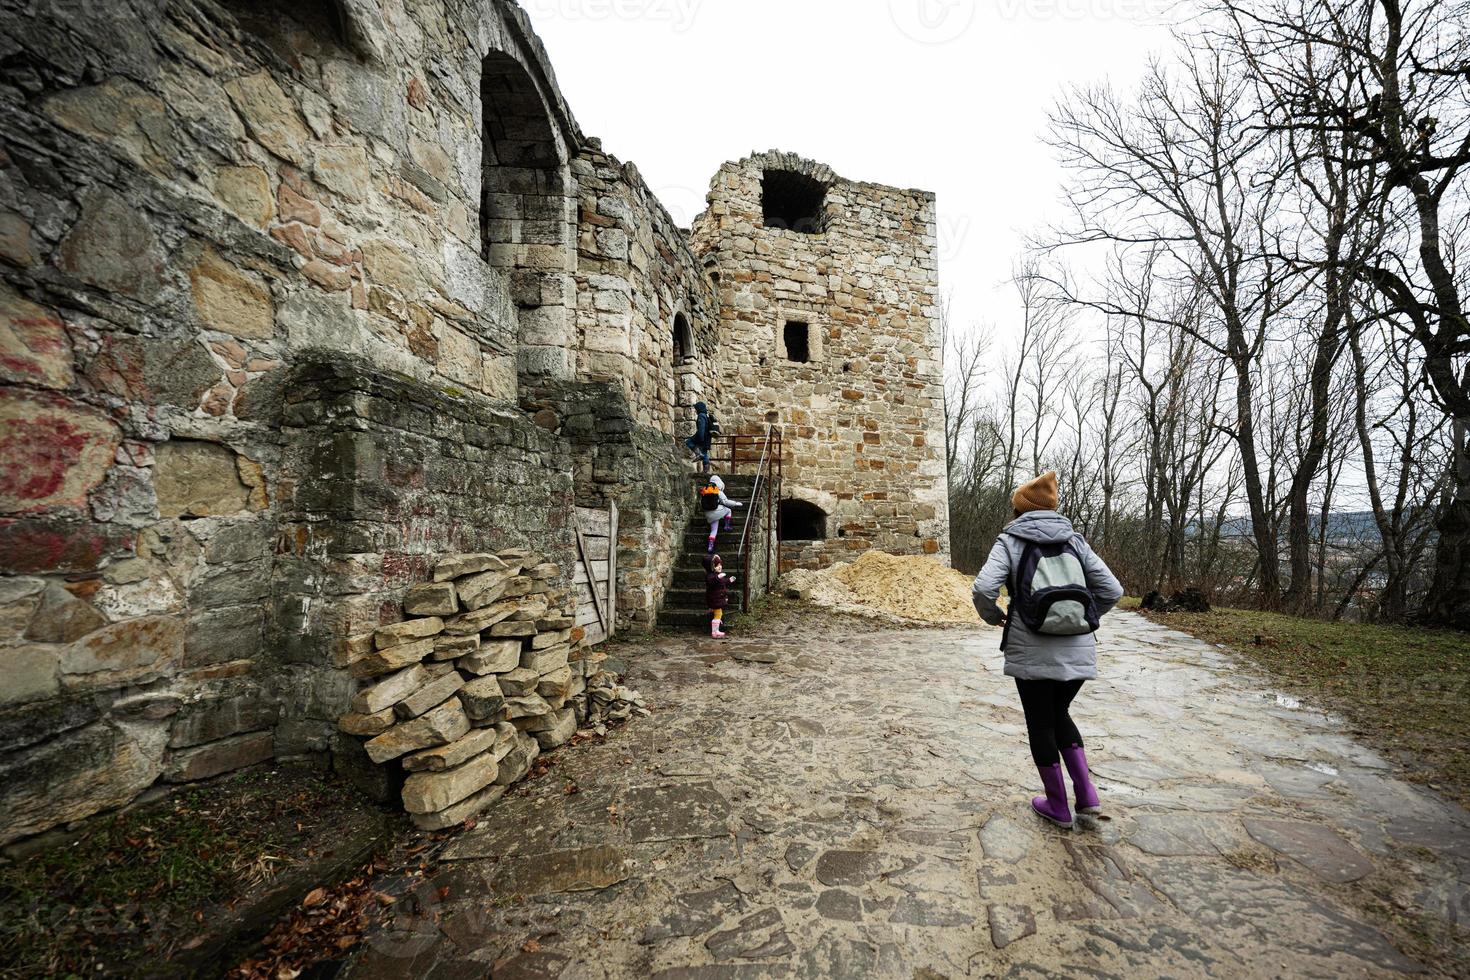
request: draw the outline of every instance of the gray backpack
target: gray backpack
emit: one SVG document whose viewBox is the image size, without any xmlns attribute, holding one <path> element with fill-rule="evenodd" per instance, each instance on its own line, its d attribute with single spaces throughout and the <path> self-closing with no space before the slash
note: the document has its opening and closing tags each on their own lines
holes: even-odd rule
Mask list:
<svg viewBox="0 0 1470 980">
<path fill-rule="evenodd" d="M 1010 588 L 1010 616 L 1018 616 L 1031 632 L 1042 635 L 1076 635 L 1094 632 L 1100 627 L 1097 609 L 1087 582 L 1081 554 L 1075 537 L 1063 542 L 1025 542 L 1018 567 L 1013 573 Z"/>
</svg>

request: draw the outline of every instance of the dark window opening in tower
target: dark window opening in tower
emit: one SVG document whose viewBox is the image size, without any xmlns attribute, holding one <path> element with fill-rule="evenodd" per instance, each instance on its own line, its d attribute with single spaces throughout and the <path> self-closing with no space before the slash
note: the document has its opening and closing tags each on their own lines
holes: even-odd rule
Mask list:
<svg viewBox="0 0 1470 980">
<path fill-rule="evenodd" d="M 789 321 L 784 324 L 783 338 L 787 359 L 792 362 L 805 363 L 810 362 L 809 325 L 805 322 Z"/>
<path fill-rule="evenodd" d="M 789 171 L 766 170 L 763 177 L 762 190 L 763 223 L 766 228 L 781 228 L 803 233 L 813 234 L 823 232 L 822 213 L 826 189 L 821 182 L 805 175 Z"/>
<path fill-rule="evenodd" d="M 780 539 L 784 541 L 810 541 L 827 539 L 826 526 L 827 513 L 820 507 L 807 501 L 796 499 L 784 499 L 779 503 L 780 531 Z"/>
<path fill-rule="evenodd" d="M 682 363 L 686 358 L 694 355 L 694 345 L 692 331 L 689 322 L 682 312 L 675 315 L 672 327 L 673 359 L 675 364 Z"/>
</svg>

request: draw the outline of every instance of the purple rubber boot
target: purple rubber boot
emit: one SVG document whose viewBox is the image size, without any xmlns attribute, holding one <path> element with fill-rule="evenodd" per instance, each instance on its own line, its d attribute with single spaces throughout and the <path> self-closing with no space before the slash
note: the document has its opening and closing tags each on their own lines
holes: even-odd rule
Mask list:
<svg viewBox="0 0 1470 980">
<path fill-rule="evenodd" d="M 1082 814 L 1101 814 L 1100 798 L 1091 778 L 1083 746 L 1075 744 L 1061 750 L 1061 756 L 1073 784 L 1077 813 Z"/>
<path fill-rule="evenodd" d="M 1057 763 L 1047 767 L 1038 767 L 1046 795 L 1033 798 L 1032 803 L 1033 810 L 1044 819 L 1064 829 L 1072 829 L 1073 819 L 1067 803 L 1066 789 L 1061 764 Z"/>
</svg>

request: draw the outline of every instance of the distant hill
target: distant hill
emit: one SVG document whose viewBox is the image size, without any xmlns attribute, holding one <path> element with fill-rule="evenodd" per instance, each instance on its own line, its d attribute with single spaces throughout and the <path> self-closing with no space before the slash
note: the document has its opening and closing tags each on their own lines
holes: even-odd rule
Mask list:
<svg viewBox="0 0 1470 980">
<path fill-rule="evenodd" d="M 1366 541 L 1378 538 L 1378 531 L 1372 510 L 1334 512 L 1329 515 L 1327 531 L 1330 540 Z M 1247 516 L 1226 519 L 1222 528 L 1222 536 L 1248 538 L 1252 536 L 1253 523 Z M 1309 534 L 1314 538 L 1319 535 L 1321 524 L 1320 515 L 1312 515 L 1309 521 Z"/>
</svg>

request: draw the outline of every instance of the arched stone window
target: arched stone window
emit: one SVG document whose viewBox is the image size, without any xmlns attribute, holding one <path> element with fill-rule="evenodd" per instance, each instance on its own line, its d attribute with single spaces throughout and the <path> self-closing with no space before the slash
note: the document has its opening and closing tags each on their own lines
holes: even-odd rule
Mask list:
<svg viewBox="0 0 1470 980">
<path fill-rule="evenodd" d="M 481 94 L 483 107 L 481 235 L 483 257 L 489 265 L 504 272 L 519 315 L 517 365 L 523 373 L 569 377 L 571 372 L 572 320 L 568 307 L 574 302 L 571 274 L 573 268 L 571 180 L 555 123 L 532 77 L 521 63 L 505 52 L 491 51 L 482 62 Z"/>
<path fill-rule="evenodd" d="M 687 317 L 680 311 L 674 315 L 672 327 L 673 361 L 676 366 L 683 363 L 686 358 L 693 357 L 695 353 L 694 340 L 691 328 Z"/>
<path fill-rule="evenodd" d="M 768 169 L 763 172 L 762 185 L 762 203 L 763 223 L 765 227 L 785 229 L 808 234 L 815 234 L 824 231 L 823 211 L 827 186 L 814 178 L 794 171 Z"/>
<path fill-rule="evenodd" d="M 827 538 L 826 525 L 828 514 L 816 504 L 804 500 L 789 498 L 779 502 L 780 532 L 780 541 L 808 541 L 823 540 Z"/>
</svg>

